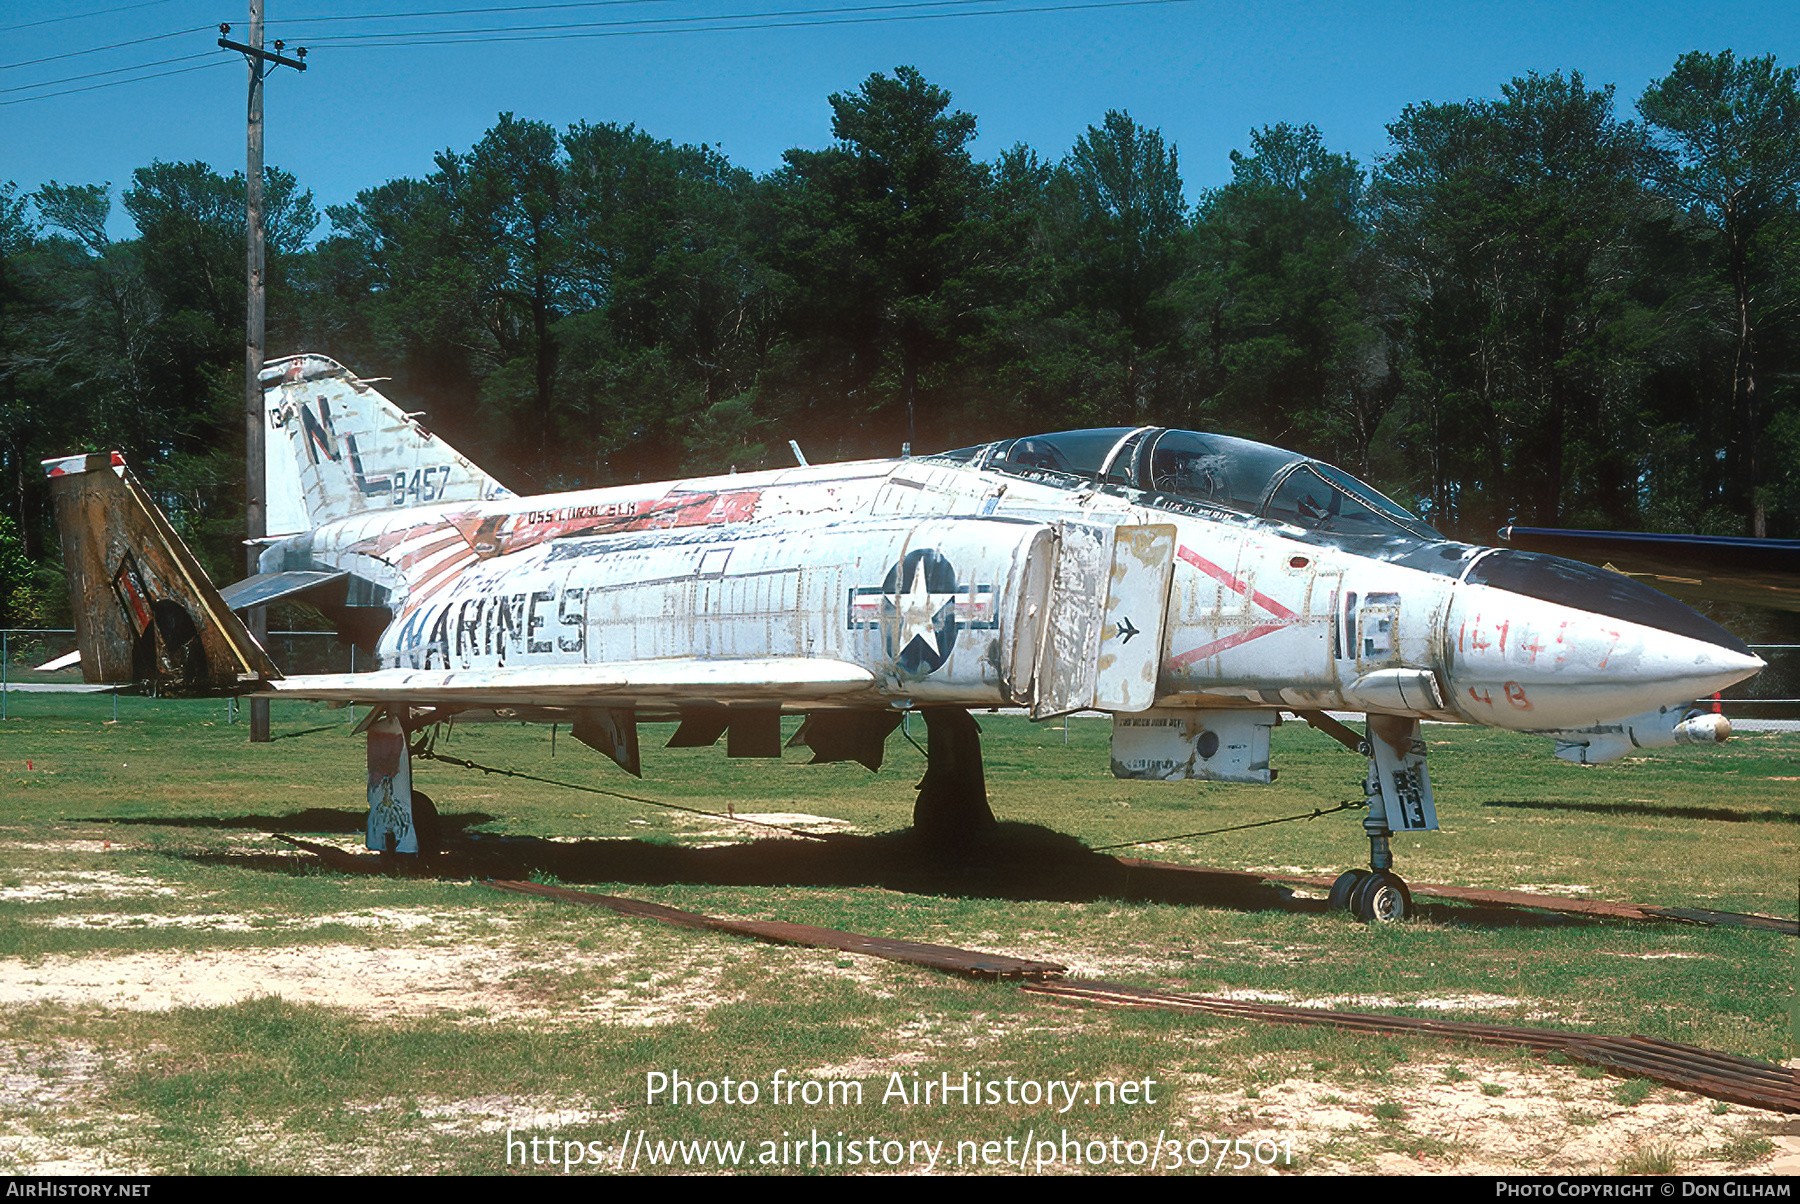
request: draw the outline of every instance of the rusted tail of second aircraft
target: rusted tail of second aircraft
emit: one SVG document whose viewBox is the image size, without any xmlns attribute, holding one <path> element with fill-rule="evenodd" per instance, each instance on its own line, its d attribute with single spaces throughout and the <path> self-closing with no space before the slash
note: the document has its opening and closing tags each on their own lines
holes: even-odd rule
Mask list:
<svg viewBox="0 0 1800 1204">
<path fill-rule="evenodd" d="M 240 693 L 281 674 L 222 599 L 182 540 L 115 453 L 72 456 L 46 461 L 69 576 L 78 643 L 85 679 L 92 683 L 133 683 L 157 693 Z"/>
</svg>

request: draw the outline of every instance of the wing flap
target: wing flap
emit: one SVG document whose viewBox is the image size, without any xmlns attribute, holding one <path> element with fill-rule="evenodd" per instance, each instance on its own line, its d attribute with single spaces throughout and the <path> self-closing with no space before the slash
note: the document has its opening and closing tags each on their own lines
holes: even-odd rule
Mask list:
<svg viewBox="0 0 1800 1204">
<path fill-rule="evenodd" d="M 435 705 L 568 707 L 598 702 L 633 706 L 701 702 L 773 702 L 797 705 L 826 702 L 842 704 L 881 702 L 874 674 L 861 666 L 837 660 L 802 658 L 761 658 L 729 659 L 673 658 L 606 664 L 472 670 L 444 669 L 423 670 L 395 669 L 359 674 L 293 676 L 270 683 L 269 697 L 360 703 L 406 703 Z"/>
</svg>

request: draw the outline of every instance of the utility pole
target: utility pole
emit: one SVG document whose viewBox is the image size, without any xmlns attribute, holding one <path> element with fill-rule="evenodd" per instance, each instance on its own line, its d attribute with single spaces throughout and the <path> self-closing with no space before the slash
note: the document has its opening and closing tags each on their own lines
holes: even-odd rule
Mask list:
<svg viewBox="0 0 1800 1204">
<path fill-rule="evenodd" d="M 266 419 L 260 375 L 264 360 L 265 312 L 265 238 L 262 217 L 264 173 L 263 154 L 263 79 L 274 66 L 285 65 L 304 72 L 305 48 L 298 49 L 296 59 L 282 56 L 283 43 L 277 40 L 274 53 L 263 49 L 263 0 L 249 0 L 249 44 L 228 41 L 229 25 L 221 24 L 218 46 L 244 53 L 249 67 L 246 186 L 247 206 L 247 302 L 245 374 L 247 563 L 251 576 L 257 572 L 266 533 L 265 446 Z M 269 700 L 254 697 L 250 703 L 250 741 L 270 741 Z M 266 609 L 258 605 L 247 612 L 249 633 L 261 644 L 266 641 Z"/>
</svg>

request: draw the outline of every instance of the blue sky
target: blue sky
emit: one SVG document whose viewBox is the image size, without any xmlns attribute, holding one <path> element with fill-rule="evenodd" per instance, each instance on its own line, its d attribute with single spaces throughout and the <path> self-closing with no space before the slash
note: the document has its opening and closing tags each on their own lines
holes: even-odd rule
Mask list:
<svg viewBox="0 0 1800 1204">
<path fill-rule="evenodd" d="M 1591 84 L 1616 84 L 1621 115 L 1635 116 L 1634 99 L 1689 49 L 1775 55 L 1784 66 L 1800 63 L 1800 6 L 1788 3 L 1419 3 L 1408 0 L 1270 0 L 1257 6 L 1197 0 L 882 23 L 432 46 L 333 45 L 332 33 L 633 21 L 802 10 L 865 9 L 876 0 L 613 0 L 608 4 L 515 6 L 516 11 L 391 21 L 308 21 L 301 19 L 499 6 L 484 0 L 267 0 L 270 37 L 312 47 L 305 75 L 280 70 L 268 84 L 267 161 L 295 173 L 323 208 L 391 178 L 428 174 L 436 151 L 468 149 L 504 110 L 562 128 L 577 121 L 633 123 L 658 138 L 718 145 L 733 162 L 761 174 L 778 166 L 783 150 L 830 143 L 829 93 L 854 90 L 870 73 L 912 64 L 980 122 L 975 153 L 984 160 L 1021 141 L 1054 160 L 1109 109 L 1124 109 L 1177 145 L 1190 198 L 1229 179 L 1229 151 L 1246 147 L 1249 129 L 1285 121 L 1318 125 L 1328 146 L 1371 166 L 1386 147 L 1385 127 L 1408 103 L 1496 96 L 1503 82 L 1531 71 L 1581 70 Z M 223 172 L 243 168 L 245 69 L 241 58 L 215 47 L 219 21 L 246 32 L 246 0 L 3 0 L 0 10 L 0 178 L 28 190 L 46 182 L 128 184 L 132 170 L 153 160 L 205 160 Z M 218 61 L 202 70 L 19 103 L 3 102 L 123 78 L 115 74 L 33 88 L 28 85 L 186 55 L 203 57 L 144 69 L 165 72 Z M 962 8 L 1045 8 L 1096 0 L 968 0 Z M 130 46 L 30 65 L 26 61 L 123 41 Z M 26 23 L 99 11 L 102 15 L 35 25 Z M 912 13 L 958 11 L 943 1 Z"/>
</svg>

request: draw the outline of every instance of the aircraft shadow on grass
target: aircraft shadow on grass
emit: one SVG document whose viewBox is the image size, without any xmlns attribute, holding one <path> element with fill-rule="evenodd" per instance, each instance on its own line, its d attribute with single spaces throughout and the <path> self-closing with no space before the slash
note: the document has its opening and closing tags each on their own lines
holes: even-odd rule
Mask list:
<svg viewBox="0 0 1800 1204">
<path fill-rule="evenodd" d="M 988 839 L 954 857 L 920 842 L 911 830 L 875 835 L 832 834 L 820 840 L 783 836 L 702 849 L 641 839 L 558 840 L 468 831 L 495 818 L 479 811 L 441 815 L 442 852 L 425 866 L 402 860 L 401 873 L 449 879 L 521 879 L 548 874 L 570 888 L 606 890 L 621 884 L 792 887 L 875 887 L 919 895 L 1069 902 L 1115 901 L 1316 915 L 1330 910 L 1324 898 L 1305 898 L 1256 874 L 1149 863 L 1090 850 L 1073 837 L 1037 825 L 1003 822 Z M 129 817 L 88 819 L 84 822 L 339 835 L 364 832 L 367 816 L 361 811 L 316 808 L 281 816 L 255 815 L 182 819 Z M 1436 903 L 1418 899 L 1412 912 L 1430 921 L 1488 928 L 1591 926 L 1600 921 L 1515 907 Z M 196 863 L 289 874 L 312 859 L 292 853 L 245 851 L 172 853 Z"/>
</svg>

